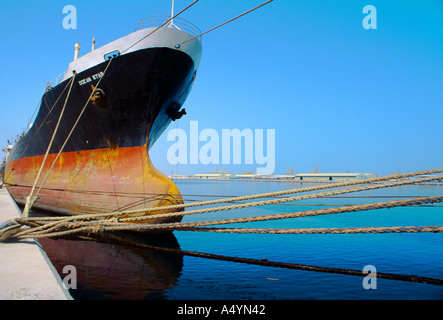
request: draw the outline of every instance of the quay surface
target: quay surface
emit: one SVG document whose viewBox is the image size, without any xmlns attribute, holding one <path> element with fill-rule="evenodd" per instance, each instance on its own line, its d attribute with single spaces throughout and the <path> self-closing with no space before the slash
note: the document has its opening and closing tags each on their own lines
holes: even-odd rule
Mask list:
<svg viewBox="0 0 443 320">
<path fill-rule="evenodd" d="M 23 239 L 19 240 L 11 240 L 0 243 L 0 300 L 72 300 L 68 290 L 64 288 L 62 280 L 38 242 L 34 239 Z M 12 198 L 6 188 L 0 188 L 0 222 L 19 217 L 21 216 L 21 212 Z"/>
</svg>

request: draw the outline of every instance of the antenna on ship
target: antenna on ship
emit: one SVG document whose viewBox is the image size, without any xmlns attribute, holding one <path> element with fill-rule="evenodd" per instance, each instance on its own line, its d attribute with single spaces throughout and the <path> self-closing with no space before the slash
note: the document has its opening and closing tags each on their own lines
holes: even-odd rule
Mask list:
<svg viewBox="0 0 443 320">
<path fill-rule="evenodd" d="M 174 0 L 172 0 L 171 16 L 171 20 L 168 27 L 170 28 L 174 27 L 180 30 L 173 22 L 174 12 Z"/>
<path fill-rule="evenodd" d="M 97 13 L 97 6 L 96 8 L 94 20 L 94 32 L 92 40 L 92 46 L 91 51 L 94 51 L 95 49 L 95 45 L 96 41 L 95 39 L 96 29 Z"/>
</svg>

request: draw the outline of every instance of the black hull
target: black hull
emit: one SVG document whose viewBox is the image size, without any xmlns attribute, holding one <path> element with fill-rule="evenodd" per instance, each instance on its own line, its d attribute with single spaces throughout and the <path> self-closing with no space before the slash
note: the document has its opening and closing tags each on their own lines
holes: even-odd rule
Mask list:
<svg viewBox="0 0 443 320">
<path fill-rule="evenodd" d="M 170 179 L 155 169 L 149 159 L 148 150 L 171 122 L 181 114 L 180 109 L 191 89 L 196 70 L 193 59 L 182 51 L 164 47 L 145 49 L 122 55 L 112 60 L 101 63 L 76 75 L 58 128 L 46 161 L 44 157 L 56 127 L 71 85 L 70 78 L 43 94 L 39 112 L 31 128 L 15 145 L 11 152 L 4 174 L 4 183 L 17 203 L 24 205 L 33 185 L 39 188 L 38 198 L 32 208 L 64 214 L 99 213 L 173 205 L 183 203 L 178 189 Z M 153 223 L 181 221 L 179 216 L 175 218 L 148 220 Z M 99 94 L 89 101 L 95 85 Z M 69 138 L 69 134 L 77 121 L 76 125 Z"/>
<path fill-rule="evenodd" d="M 101 97 L 94 102 L 90 101 L 62 152 L 122 147 L 133 147 L 145 145 L 148 139 L 148 149 L 152 146 L 173 119 L 175 114 L 184 102 L 191 88 L 195 75 L 194 62 L 186 53 L 168 48 L 149 48 L 114 58 L 99 85 Z M 10 161 L 45 154 L 59 117 L 69 89 L 69 78 L 43 95 L 39 112 L 31 128 L 17 144 L 11 152 Z M 58 153 L 92 92 L 93 86 L 97 84 L 109 61 L 104 62 L 76 75 L 66 108 L 49 154 Z"/>
</svg>

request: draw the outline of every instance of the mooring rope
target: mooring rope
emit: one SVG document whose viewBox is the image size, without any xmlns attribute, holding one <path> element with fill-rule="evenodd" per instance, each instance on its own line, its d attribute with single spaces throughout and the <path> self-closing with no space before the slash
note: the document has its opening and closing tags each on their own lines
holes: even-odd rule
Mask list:
<svg viewBox="0 0 443 320">
<path fill-rule="evenodd" d="M 338 195 L 340 194 L 358 192 L 390 187 L 400 186 L 413 184 L 443 179 L 443 176 L 433 176 L 435 177 L 430 177 L 418 179 L 414 179 L 403 181 L 393 182 L 386 184 L 379 184 L 360 187 L 311 194 L 301 196 L 287 197 L 261 201 L 242 203 L 231 205 L 215 207 L 179 212 L 154 214 L 147 216 L 139 216 L 127 218 L 120 218 L 119 220 L 123 222 L 134 222 L 138 220 L 146 220 L 160 217 L 172 217 L 195 214 L 208 213 L 238 209 L 255 207 L 259 206 L 280 204 L 286 202 L 296 201 L 317 198 L 322 198 L 326 196 Z"/>
<path fill-rule="evenodd" d="M 216 26 L 191 38 L 176 45 L 177 48 L 186 43 L 202 36 L 229 23 L 257 9 L 273 1 L 274 0 L 269 0 L 265 2 L 241 14 L 223 23 Z"/>
<path fill-rule="evenodd" d="M 33 204 L 36 200 L 43 184 L 45 183 L 47 176 L 45 178 L 42 184 L 36 194 L 34 196 L 33 194 L 45 164 L 54 140 L 56 135 L 68 101 L 71 91 L 76 75 L 75 71 L 72 77 L 71 77 L 69 89 L 63 106 L 53 133 L 45 154 L 39 169 L 37 176 L 35 180 L 29 196 L 28 196 L 26 200 L 26 204 L 23 212 L 23 216 L 27 218 L 29 211 Z"/>
<path fill-rule="evenodd" d="M 442 175 L 418 179 L 412 179 L 404 181 L 392 182 L 385 184 L 370 185 L 357 188 L 345 189 L 320 193 L 309 194 L 303 196 L 279 198 L 265 201 L 243 203 L 227 206 L 208 208 L 197 210 L 167 213 L 154 214 L 147 216 L 140 216 L 128 218 L 119 218 L 119 222 L 133 222 L 139 220 L 147 220 L 162 217 L 172 217 L 203 213 L 207 213 L 251 207 L 273 204 L 278 204 L 286 202 L 325 197 L 354 192 L 378 189 L 381 188 L 392 187 L 435 180 L 442 179 Z M 28 218 L 29 221 L 55 221 L 54 225 L 62 221 L 67 222 L 77 220 L 91 220 L 101 218 L 105 218 L 116 217 L 123 213 L 127 214 L 127 211 L 117 214 L 110 214 L 106 213 L 102 214 L 89 214 L 65 217 L 40 217 Z M 201 202 L 207 204 L 208 201 Z M 217 202 L 223 199 L 218 199 Z"/>
<path fill-rule="evenodd" d="M 118 220 L 93 221 L 62 221 L 58 223 L 52 223 L 48 225 L 38 227 L 38 231 L 31 229 L 25 230 L 20 233 L 15 234 L 15 237 L 21 238 L 57 237 L 75 234 L 84 233 L 110 231 L 135 231 L 139 232 L 154 231 L 170 231 L 174 230 L 179 231 L 201 231 L 198 229 L 191 228 L 214 225 L 266 221 L 293 218 L 343 213 L 400 207 L 421 204 L 443 202 L 443 195 L 441 196 L 436 196 L 374 203 L 336 208 L 332 208 L 295 212 L 274 214 L 261 216 L 243 217 L 236 218 L 191 222 L 164 223 L 162 224 L 132 224 L 119 222 Z M 420 227 L 416 229 L 416 232 L 440 232 L 439 229 L 430 226 L 425 228 Z M 401 227 L 394 227 L 396 233 L 401 232 Z M 16 218 L 16 222 L 24 224 L 26 222 Z M 363 232 L 367 233 L 372 231 L 368 229 Z M 43 230 L 49 226 L 49 230 Z M 410 227 L 408 231 L 412 231 Z M 33 223 L 39 224 L 34 221 Z"/>
<path fill-rule="evenodd" d="M 50 109 L 49 107 L 43 97 L 42 97 L 40 105 L 44 102 L 49 109 L 49 110 L 34 134 L 30 139 L 30 140 L 24 149 L 19 156 L 17 161 L 14 165 L 12 169 L 10 171 L 7 177 L 4 178 L 4 183 L 10 185 L 6 181 L 12 173 L 18 164 L 23 155 L 26 151 L 37 134 L 41 128 L 46 122 L 46 120 L 49 116 L 58 102 L 61 97 L 70 84 L 69 80 L 64 88 Z"/>
<path fill-rule="evenodd" d="M 436 179 L 441 179 L 440 175 L 432 177 L 409 180 L 379 185 L 372 185 L 364 187 L 334 191 L 309 195 L 279 199 L 274 199 L 266 201 L 261 201 L 253 203 L 244 203 L 231 206 L 226 206 L 214 208 L 209 208 L 184 212 L 187 214 L 191 214 L 209 212 L 216 210 L 220 211 L 228 209 L 233 209 L 256 206 L 260 205 L 281 203 L 287 201 L 291 201 L 335 195 L 345 193 L 382 188 L 421 182 Z M 34 231 L 42 230 L 50 228 L 59 229 L 63 224 L 67 224 L 73 221 L 79 221 L 81 218 L 87 221 L 94 219 L 93 224 L 100 224 L 109 223 L 109 220 L 95 220 L 95 219 L 106 216 L 102 214 L 98 215 L 87 215 L 68 217 L 31 218 L 27 218 L 29 222 L 40 223 L 44 224 Z M 183 211 L 178 213 L 161 214 L 161 217 L 183 215 Z M 118 220 L 112 220 L 113 223 L 127 221 L 121 218 Z M 132 220 L 132 221 L 141 219 L 141 217 L 136 217 L 134 218 L 125 218 L 128 220 Z M 156 215 L 142 217 L 148 221 L 149 218 L 159 216 L 157 215 Z M 32 233 L 31 229 L 29 230 L 25 230 L 23 236 L 28 233 Z M 48 224 L 47 221 L 56 221 Z M 152 224 L 148 226 L 152 229 Z M 347 208 L 352 208 L 352 206 L 348 206 Z M 185 227 L 193 227 L 189 225 Z"/>
<path fill-rule="evenodd" d="M 385 182 L 391 180 L 403 179 L 418 176 L 429 175 L 439 173 L 443 173 L 443 168 L 438 169 L 426 170 L 402 174 L 398 174 L 362 180 L 358 180 L 339 183 L 334 183 L 325 185 L 321 185 L 303 188 L 292 189 L 258 194 L 243 196 L 238 196 L 230 198 L 203 201 L 194 203 L 190 203 L 167 206 L 142 209 L 132 210 L 128 210 L 120 212 L 111 212 L 107 214 L 113 216 L 145 213 L 149 213 L 154 211 L 158 211 L 191 207 L 216 204 L 222 203 L 256 199 L 261 198 L 268 198 L 272 197 L 305 192 L 316 191 L 326 189 L 352 186 L 362 184 L 369 184 L 377 182 Z M 432 181 L 443 179 L 443 177 L 437 178 L 430 177 Z"/>
<path fill-rule="evenodd" d="M 287 228 L 281 229 L 273 228 L 226 228 L 204 227 L 190 227 L 183 230 L 185 231 L 217 232 L 220 233 L 243 233 L 266 234 L 370 234 L 397 233 L 438 233 L 443 232 L 443 226 L 396 226 L 392 227 L 365 227 L 343 228 Z"/>
<path fill-rule="evenodd" d="M 122 223 L 111 226 L 108 230 L 133 230 L 137 231 L 152 230 L 163 230 L 167 229 L 178 230 L 186 229 L 190 227 L 226 224 L 267 221 L 284 219 L 333 214 L 381 209 L 391 208 L 396 207 L 439 202 L 443 201 L 443 195 L 423 198 L 390 201 L 358 205 L 335 208 L 330 208 L 295 212 L 274 214 L 259 216 L 212 220 L 192 222 L 171 223 L 157 224 L 146 224 L 126 226 Z"/>
<path fill-rule="evenodd" d="M 359 270 L 316 266 L 282 262 L 272 261 L 265 259 L 255 259 L 213 254 L 186 250 L 154 246 L 136 242 L 117 236 L 111 234 L 107 234 L 100 238 L 101 241 L 109 242 L 109 239 L 115 239 L 116 242 L 126 245 L 154 250 L 174 254 L 184 255 L 202 258 L 240 263 L 264 266 L 297 270 L 337 274 L 366 277 L 369 274 Z M 432 278 L 415 275 L 407 275 L 379 272 L 377 271 L 374 277 L 381 279 L 404 281 L 415 283 L 420 283 L 438 285 L 443 285 L 443 279 Z M 85 237 L 86 240 L 96 240 L 92 238 Z"/>
<path fill-rule="evenodd" d="M 443 201 L 443 195 L 440 196 L 422 197 L 411 199 L 396 200 L 358 205 L 348 205 L 343 207 L 322 209 L 260 216 L 180 223 L 150 224 L 146 223 L 136 224 L 122 222 L 123 218 L 114 217 L 110 219 L 98 219 L 99 217 L 92 215 L 83 216 L 83 221 L 79 220 L 80 217 L 60 217 L 58 221 L 50 220 L 44 217 L 20 218 L 11 221 L 7 227 L 0 232 L 0 242 L 12 238 L 20 239 L 49 237 L 56 238 L 93 239 L 89 236 L 92 234 L 96 237 L 102 237 L 122 231 L 152 232 L 165 231 L 180 231 L 238 233 L 295 234 L 352 234 L 405 233 L 443 233 L 443 226 L 403 226 L 381 227 L 339 228 L 286 228 L 282 229 L 270 228 L 234 228 L 206 227 L 214 225 L 264 221 L 350 212 L 364 211 L 405 206 L 420 205 L 431 203 L 438 203 Z M 156 250 L 204 258 L 291 269 L 359 276 L 367 276 L 367 273 L 357 270 L 313 266 L 254 259 L 225 256 L 170 248 L 149 246 L 142 244 L 135 245 Z M 441 179 L 441 176 L 430 177 L 341 190 L 333 191 L 310 195 L 295 197 L 302 200 L 306 197 L 325 197 L 337 194 L 395 186 Z M 376 278 L 407 281 L 414 283 L 421 283 L 443 285 L 443 279 L 377 272 Z M 245 203 L 253 206 L 272 203 L 267 201 L 260 201 L 255 203 Z M 288 200 L 285 198 L 269 200 L 273 201 Z M 28 229 L 22 230 L 21 226 L 28 226 Z M 123 239 L 120 244 L 127 244 Z"/>
<path fill-rule="evenodd" d="M 119 218 L 119 221 L 132 222 L 139 220 L 147 220 L 162 217 L 174 217 L 193 214 L 208 213 L 266 205 L 273 204 L 280 204 L 286 202 L 325 197 L 353 192 L 357 192 L 382 188 L 413 184 L 429 181 L 440 180 L 443 176 L 432 176 L 426 178 L 405 180 L 405 181 L 392 182 L 384 184 L 372 185 L 358 188 L 348 189 L 305 195 L 304 196 L 280 198 L 264 201 L 243 203 L 227 206 L 215 207 L 197 210 L 185 211 L 178 212 L 153 214 L 146 216 L 139 216 L 127 218 Z M 117 218 L 121 215 L 128 215 L 140 213 L 140 209 L 120 212 L 96 214 L 88 214 L 65 217 L 41 217 L 29 218 L 30 221 L 55 221 L 55 223 L 63 221 L 67 222 L 75 220 L 90 220 L 104 218 Z M 203 201 L 199 203 L 191 203 L 190 206 L 196 206 L 222 202 L 235 199 L 244 199 L 244 196 L 227 199 L 220 199 L 208 201 Z M 265 195 L 269 196 L 284 193 L 289 191 L 282 191 L 265 194 L 256 195 L 245 197 L 251 199 L 256 197 L 260 198 Z M 173 206 L 166 206 L 152 209 L 162 209 L 181 208 L 183 205 L 177 205 Z M 310 191 L 314 188 L 297 189 L 289 190 L 295 192 Z M 322 189 L 327 188 L 324 186 L 318 186 L 317 189 Z M 159 211 L 147 209 L 142 212 Z M 358 181 L 351 184 L 363 183 Z M 334 186 L 341 186 L 344 184 L 337 184 Z M 329 185 L 328 188 L 334 187 L 333 185 Z"/>
<path fill-rule="evenodd" d="M 48 171 L 46 176 L 39 190 L 40 191 L 43 185 L 46 181 L 53 168 L 60 156 L 64 149 L 72 134 L 84 112 L 90 101 L 94 95 L 100 83 L 104 77 L 110 65 L 113 60 L 113 58 L 111 57 L 103 72 L 102 76 L 94 87 L 89 97 L 77 118 L 60 149 L 56 157 L 53 161 L 51 166 Z M 43 166 L 41 166 L 40 170 L 42 170 Z M 69 97 L 67 97 L 66 102 L 68 98 Z M 75 78 L 75 73 L 74 76 Z"/>
</svg>

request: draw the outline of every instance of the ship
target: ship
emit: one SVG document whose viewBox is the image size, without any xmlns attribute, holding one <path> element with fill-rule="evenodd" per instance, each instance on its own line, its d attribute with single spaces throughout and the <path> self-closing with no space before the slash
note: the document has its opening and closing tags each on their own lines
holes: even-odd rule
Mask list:
<svg viewBox="0 0 443 320">
<path fill-rule="evenodd" d="M 186 113 L 183 107 L 194 83 L 202 55 L 202 42 L 199 29 L 184 19 L 165 16 L 156 16 L 142 19 L 135 32 L 95 49 L 94 39 L 92 51 L 80 56 L 80 44 L 74 44 L 74 59 L 60 79 L 46 85 L 33 125 L 13 144 L 3 168 L 3 183 L 17 204 L 25 206 L 30 195 L 38 193 L 32 201 L 32 209 L 65 215 L 104 213 L 167 206 L 184 203 L 182 197 L 173 181 L 154 167 L 149 156 L 150 149 L 172 121 L 177 120 Z M 150 219 L 150 223 L 178 222 L 182 217 Z M 172 209 L 161 211 L 167 213 Z"/>
</svg>

